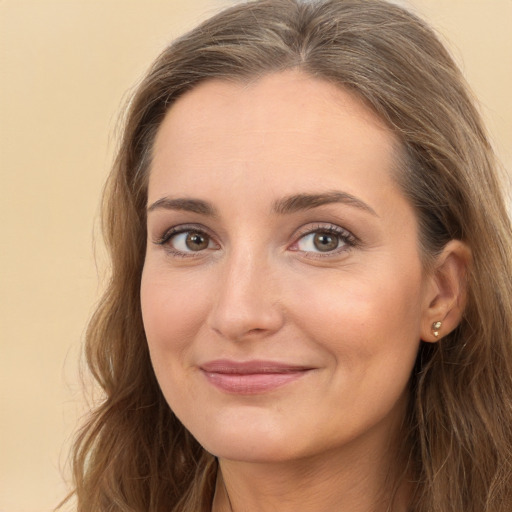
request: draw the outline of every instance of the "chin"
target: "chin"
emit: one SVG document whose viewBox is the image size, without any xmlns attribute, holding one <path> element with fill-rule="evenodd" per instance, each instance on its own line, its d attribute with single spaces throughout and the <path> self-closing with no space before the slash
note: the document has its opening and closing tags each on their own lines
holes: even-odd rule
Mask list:
<svg viewBox="0 0 512 512">
<path fill-rule="evenodd" d="M 251 442 L 246 439 L 241 439 L 234 442 L 227 440 L 221 443 L 214 443 L 202 445 L 208 452 L 220 459 L 251 463 L 280 463 L 300 458 L 297 454 L 282 448 L 282 443 L 277 443 L 267 442 L 259 443 Z"/>
<path fill-rule="evenodd" d="M 300 457 L 301 447 L 294 436 L 284 434 L 282 430 L 269 428 L 265 426 L 258 428 L 254 425 L 237 427 L 233 425 L 229 428 L 225 427 L 217 429 L 211 429 L 204 433 L 204 437 L 200 432 L 196 438 L 206 451 L 219 458 L 224 459 L 257 463 L 282 462 Z"/>
</svg>

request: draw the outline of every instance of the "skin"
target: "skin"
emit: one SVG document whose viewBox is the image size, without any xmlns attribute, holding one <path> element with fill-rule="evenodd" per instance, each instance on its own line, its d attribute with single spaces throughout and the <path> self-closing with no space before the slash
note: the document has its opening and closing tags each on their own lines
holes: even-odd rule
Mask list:
<svg viewBox="0 0 512 512">
<path fill-rule="evenodd" d="M 444 319 L 443 334 L 454 328 L 460 315 L 460 280 L 464 249 L 454 243 L 439 257 L 437 271 L 427 275 L 421 264 L 415 212 L 393 179 L 398 142 L 392 132 L 351 93 L 296 71 L 286 71 L 246 84 L 209 80 L 180 98 L 168 113 L 157 134 L 148 188 L 148 244 L 141 286 L 143 319 L 155 373 L 169 406 L 204 447 L 219 458 L 221 470 L 213 511 L 230 510 L 225 486 L 234 511 L 384 511 L 389 503 L 390 483 L 404 463 L 397 457 L 397 441 L 407 399 L 407 386 L 421 339 L 433 342 L 431 322 Z M 229 392 L 214 385 L 202 369 L 206 362 L 220 360 L 238 361 L 267 360 L 308 368 L 298 378 L 278 387 L 258 392 Z M 343 200 L 296 210 L 284 207 L 284 199 L 303 194 L 332 194 L 335 190 Z M 314 242 L 315 235 L 327 235 L 336 248 L 322 252 Z M 395 510 L 405 510 L 407 487 L 399 488 Z M 187 234 L 202 233 L 203 246 L 185 244 Z M 186 232 L 165 238 L 172 227 Z M 176 199 L 199 200 L 208 204 L 185 202 Z"/>
</svg>

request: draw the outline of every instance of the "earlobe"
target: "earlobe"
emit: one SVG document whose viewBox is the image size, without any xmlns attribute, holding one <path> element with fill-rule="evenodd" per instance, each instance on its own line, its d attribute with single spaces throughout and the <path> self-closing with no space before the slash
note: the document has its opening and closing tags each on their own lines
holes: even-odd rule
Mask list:
<svg viewBox="0 0 512 512">
<path fill-rule="evenodd" d="M 421 328 L 421 337 L 424 342 L 437 342 L 456 328 L 460 322 L 466 302 L 466 278 L 471 260 L 471 252 L 469 248 L 464 242 L 457 240 L 452 240 L 445 247 L 442 252 L 437 258 L 432 273 L 429 277 Z"/>
</svg>

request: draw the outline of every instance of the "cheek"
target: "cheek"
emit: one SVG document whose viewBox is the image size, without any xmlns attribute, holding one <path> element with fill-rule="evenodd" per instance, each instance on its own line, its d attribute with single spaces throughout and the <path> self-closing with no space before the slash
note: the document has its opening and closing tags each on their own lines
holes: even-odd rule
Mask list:
<svg viewBox="0 0 512 512">
<path fill-rule="evenodd" d="M 181 417 L 191 404 L 196 402 L 198 398 L 193 387 L 188 385 L 194 371 L 191 362 L 191 353 L 194 338 L 204 321 L 204 316 L 207 309 L 204 287 L 196 285 L 188 279 L 174 279 L 163 269 L 148 267 L 144 269 L 141 284 L 141 305 L 144 326 L 152 364 L 159 385 L 169 405 L 176 415 Z"/>
<path fill-rule="evenodd" d="M 378 275 L 373 278 L 363 278 L 346 274 L 334 280 L 331 276 L 324 280 L 316 280 L 313 286 L 308 286 L 308 292 L 305 297 L 303 289 L 294 290 L 289 296 L 297 298 L 294 309 L 301 310 L 301 316 L 310 318 L 317 326 L 323 330 L 333 329 L 333 331 L 359 329 L 367 331 L 369 335 L 376 330 L 399 330 L 403 327 L 411 327 L 419 324 L 421 313 L 420 279 L 416 276 L 408 276 L 401 279 L 389 279 L 386 274 Z"/>
<path fill-rule="evenodd" d="M 142 276 L 141 287 L 141 304 L 144 327 L 152 358 L 155 364 L 160 356 L 164 356 L 166 353 L 178 355 L 182 354 L 201 326 L 204 315 L 207 309 L 207 298 L 204 293 L 204 287 L 199 286 L 193 280 L 185 279 L 174 279 L 164 271 L 160 271 L 150 268 L 145 268 Z"/>
<path fill-rule="evenodd" d="M 380 377 L 397 372 L 404 375 L 402 380 L 408 379 L 417 353 L 420 337 L 421 315 L 421 269 L 415 267 L 408 272 L 375 272 L 364 277 L 355 273 L 341 273 L 334 279 L 332 275 L 324 281 L 318 279 L 315 286 L 311 286 L 306 298 L 297 291 L 290 296 L 297 297 L 294 308 L 296 323 L 314 340 L 330 352 L 332 359 L 343 366 L 348 372 L 367 373 Z"/>
</svg>

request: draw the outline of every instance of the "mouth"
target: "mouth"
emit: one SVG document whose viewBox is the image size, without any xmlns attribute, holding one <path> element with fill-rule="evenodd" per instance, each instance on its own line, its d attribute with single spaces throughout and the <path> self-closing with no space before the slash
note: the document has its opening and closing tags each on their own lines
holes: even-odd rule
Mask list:
<svg viewBox="0 0 512 512">
<path fill-rule="evenodd" d="M 313 370 L 315 368 L 305 366 L 269 361 L 256 360 L 243 362 L 238 362 L 227 360 L 216 360 L 205 363 L 199 367 L 209 383 L 222 391 L 229 393 L 246 395 L 259 394 L 271 391 L 298 380 Z"/>
</svg>

